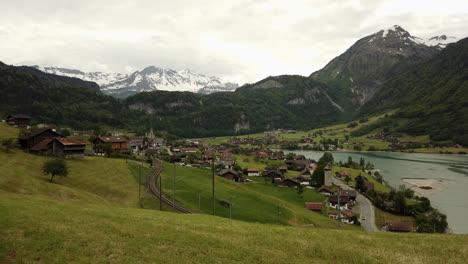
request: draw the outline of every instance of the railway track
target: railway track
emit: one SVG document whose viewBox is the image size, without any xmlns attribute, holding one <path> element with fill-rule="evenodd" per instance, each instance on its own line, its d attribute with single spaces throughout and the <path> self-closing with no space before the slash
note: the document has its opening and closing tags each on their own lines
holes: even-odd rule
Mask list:
<svg viewBox="0 0 468 264">
<path fill-rule="evenodd" d="M 174 202 L 170 199 L 169 199 L 163 194 L 160 195 L 158 180 L 163 169 L 162 163 L 157 160 L 153 160 L 153 171 L 147 176 L 146 183 L 146 188 L 148 192 L 156 198 L 159 200 L 161 196 L 161 201 L 165 204 L 169 206 L 174 208 L 177 212 L 192 214 L 190 213 L 194 213 L 190 210 L 177 203 L 172 203 Z"/>
</svg>

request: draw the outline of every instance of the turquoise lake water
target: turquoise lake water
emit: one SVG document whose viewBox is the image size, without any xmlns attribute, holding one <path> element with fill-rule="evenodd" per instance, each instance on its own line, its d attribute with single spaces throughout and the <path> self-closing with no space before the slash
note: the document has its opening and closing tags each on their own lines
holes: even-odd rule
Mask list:
<svg viewBox="0 0 468 264">
<path fill-rule="evenodd" d="M 374 164 L 375 168 L 380 170 L 386 183 L 392 187 L 397 189 L 399 185 L 404 184 L 409 187 L 411 186 L 401 180 L 405 178 L 424 179 L 435 179 L 444 181 L 446 184 L 441 192 L 428 197 L 434 207 L 447 215 L 447 220 L 450 228 L 456 233 L 468 234 L 468 155 L 432 154 L 406 153 L 378 152 L 332 152 L 335 161 L 347 162 L 350 155 L 354 161 L 359 162 L 361 157 Z M 304 151 L 294 151 L 294 153 L 301 154 L 308 158 L 318 160 L 323 154 L 323 152 Z"/>
</svg>

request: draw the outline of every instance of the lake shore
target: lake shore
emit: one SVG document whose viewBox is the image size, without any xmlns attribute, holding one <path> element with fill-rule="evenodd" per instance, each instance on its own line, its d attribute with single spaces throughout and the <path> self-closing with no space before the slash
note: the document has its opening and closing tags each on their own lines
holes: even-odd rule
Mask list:
<svg viewBox="0 0 468 264">
<path fill-rule="evenodd" d="M 445 182 L 441 180 L 431 179 L 401 179 L 405 182 L 411 185 L 412 186 L 411 188 L 417 195 L 421 196 L 425 196 L 425 197 L 437 194 L 437 193 L 441 192 L 446 184 Z"/>
</svg>

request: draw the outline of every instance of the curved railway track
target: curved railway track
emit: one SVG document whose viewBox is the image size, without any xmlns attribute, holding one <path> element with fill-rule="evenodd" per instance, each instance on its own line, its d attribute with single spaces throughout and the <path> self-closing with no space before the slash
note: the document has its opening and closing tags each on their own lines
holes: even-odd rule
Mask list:
<svg viewBox="0 0 468 264">
<path fill-rule="evenodd" d="M 190 210 L 177 203 L 172 203 L 174 202 L 170 199 L 169 199 L 163 194 L 160 195 L 158 180 L 163 168 L 162 163 L 157 160 L 153 160 L 153 171 L 147 176 L 146 183 L 146 188 L 148 192 L 156 198 L 160 199 L 161 196 L 161 201 L 165 204 L 169 206 L 174 208 L 177 212 L 192 214 L 190 213 L 194 213 Z"/>
</svg>

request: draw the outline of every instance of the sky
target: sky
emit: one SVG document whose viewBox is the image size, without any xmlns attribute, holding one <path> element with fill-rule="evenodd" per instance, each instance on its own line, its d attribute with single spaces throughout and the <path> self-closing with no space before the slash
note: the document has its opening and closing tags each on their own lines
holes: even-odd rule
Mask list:
<svg viewBox="0 0 468 264">
<path fill-rule="evenodd" d="M 291 74 L 309 75 L 343 52 L 359 39 L 394 25 L 399 25 L 414 36 L 425 38 L 445 34 L 460 39 L 468 36 L 468 1 L 420 1 L 402 0 L 388 1 L 366 0 L 307 0 L 265 1 L 259 0 L 213 1 L 201 0 L 193 1 L 165 0 L 136 1 L 118 0 L 40 0 L 0 0 L 0 61 L 8 64 L 52 66 L 78 69 L 86 72 L 91 71 L 130 73 L 151 65 L 178 70 L 189 68 L 192 72 L 221 77 L 227 81 L 234 81 L 240 84 L 255 82 L 272 75 Z"/>
</svg>

